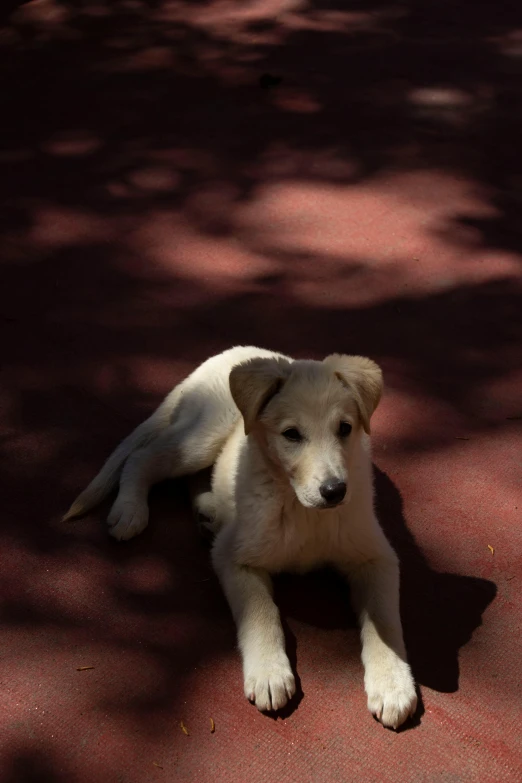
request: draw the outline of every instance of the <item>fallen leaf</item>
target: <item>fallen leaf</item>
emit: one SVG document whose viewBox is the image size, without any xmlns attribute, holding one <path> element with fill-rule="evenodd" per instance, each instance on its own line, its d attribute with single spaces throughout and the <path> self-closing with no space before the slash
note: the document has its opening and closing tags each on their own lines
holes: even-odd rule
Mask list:
<svg viewBox="0 0 522 783">
<path fill-rule="evenodd" d="M 488 544 L 487 546 L 493 556 L 495 549 L 494 551 L 494 547 Z"/>
<path fill-rule="evenodd" d="M 95 668 L 94 666 L 83 666 L 77 668 L 77 671 L 82 671 L 91 670 Z"/>
<path fill-rule="evenodd" d="M 182 720 L 180 723 L 180 725 L 181 729 L 185 735 L 189 736 L 189 732 Z"/>
<path fill-rule="evenodd" d="M 211 733 L 214 733 L 215 731 L 215 722 L 212 717 L 211 719 L 210 717 L 210 729 Z"/>
</svg>

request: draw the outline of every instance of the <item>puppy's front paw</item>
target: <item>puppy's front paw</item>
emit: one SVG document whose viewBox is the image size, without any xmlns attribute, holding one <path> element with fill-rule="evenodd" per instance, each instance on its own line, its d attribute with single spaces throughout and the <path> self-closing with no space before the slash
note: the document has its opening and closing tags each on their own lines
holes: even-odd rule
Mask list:
<svg viewBox="0 0 522 783">
<path fill-rule="evenodd" d="M 287 657 L 285 653 L 249 666 L 245 673 L 245 681 L 244 685 L 246 697 L 261 711 L 269 711 L 281 709 L 295 693 L 295 679 Z"/>
<path fill-rule="evenodd" d="M 148 506 L 126 501 L 121 501 L 117 498 L 112 508 L 107 521 L 110 535 L 119 540 L 128 540 L 142 532 L 148 526 Z"/>
<path fill-rule="evenodd" d="M 368 697 L 368 708 L 372 714 L 376 716 L 385 727 L 396 729 L 415 713 L 417 706 L 417 696 L 414 681 L 408 664 L 398 658 L 394 662 L 390 661 L 385 664 L 374 666 L 368 671 L 365 677 L 365 686 Z"/>
</svg>

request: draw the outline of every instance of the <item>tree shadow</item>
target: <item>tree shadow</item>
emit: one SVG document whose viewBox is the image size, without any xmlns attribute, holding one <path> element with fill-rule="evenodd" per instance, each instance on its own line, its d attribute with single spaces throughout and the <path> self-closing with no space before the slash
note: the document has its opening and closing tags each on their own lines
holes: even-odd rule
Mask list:
<svg viewBox="0 0 522 783">
<path fill-rule="evenodd" d="M 103 215 L 139 214 L 152 203 L 173 208 L 186 204 L 208 182 L 226 184 L 234 201 L 247 200 L 261 183 L 300 177 L 311 181 L 351 184 L 370 179 L 382 170 L 438 170 L 469 179 L 489 202 L 495 217 L 467 215 L 479 231 L 482 245 L 521 251 L 518 223 L 521 167 L 517 152 L 522 120 L 517 63 L 522 12 L 514 2 L 494 9 L 486 3 L 384 2 L 377 0 L 346 5 L 338 0 L 265 7 L 258 2 L 241 9 L 213 2 L 161 2 L 111 3 L 89 0 L 50 0 L 46 3 L 11 3 L 3 42 L 4 150 L 1 158 L 4 219 L 11 232 L 30 224 L 35 200 L 86 207 Z M 283 78 L 273 89 L 261 90 L 258 79 L 268 72 Z M 203 221 L 213 230 L 230 231 L 226 219 L 214 220 L 208 214 Z"/>
<path fill-rule="evenodd" d="M 235 4 L 236 17 L 211 2 L 117 2 L 69 0 L 27 3 L 12 0 L 1 8 L 0 52 L 3 128 L 0 156 L 0 316 L 2 368 L 2 526 L 4 631 L 22 636 L 20 660 L 30 662 L 68 644 L 108 659 L 114 668 L 101 690 L 92 689 L 91 714 L 102 709 L 151 737 L 171 730 L 166 718 L 182 707 L 193 663 L 217 662 L 234 648 L 234 627 L 187 514 L 172 515 L 173 503 L 186 510 L 186 495 L 178 484 L 153 494 L 154 523 L 141 539 L 122 547 L 108 541 L 98 514 L 64 531 L 57 519 L 116 443 L 154 408 L 163 394 L 207 356 L 239 342 L 250 342 L 296 355 L 320 357 L 334 350 L 369 354 L 382 364 L 392 393 L 411 395 L 427 408 L 420 427 L 391 436 L 398 455 L 442 454 L 455 445 L 450 419 L 472 438 L 511 437 L 520 408 L 518 393 L 497 394 L 496 387 L 512 389 L 520 365 L 521 287 L 509 272 L 459 279 L 459 266 L 485 248 L 520 253 L 521 106 L 518 67 L 522 5 L 514 4 L 367 1 L 350 5 L 333 0 L 263 10 L 259 3 Z M 452 256 L 456 280 L 426 291 L 409 288 L 412 269 L 400 248 L 392 267 L 371 262 L 386 256 L 388 238 L 371 257 L 288 242 L 277 233 L 278 210 L 245 227 L 241 220 L 244 209 L 256 209 L 263 189 L 295 182 L 311 186 L 306 195 L 315 207 L 324 187 L 339 190 L 386 182 L 388 174 L 427 172 L 462 183 L 481 204 L 448 212 L 443 226 L 427 223 L 422 239 L 463 251 Z M 458 650 L 469 640 L 496 591 L 491 581 L 433 571 L 405 527 L 399 493 L 377 470 L 377 500 L 381 522 L 402 559 L 403 619 L 412 666 L 420 683 L 447 693 L 458 688 Z M 355 628 L 345 589 L 327 574 L 279 581 L 283 614 L 322 629 Z M 11 777 L 53 780 L 52 758 L 23 751 Z M 216 275 L 211 264 L 220 242 L 230 242 L 224 253 L 244 253 L 231 271 L 221 262 Z M 289 651 L 299 671 L 299 637 L 288 627 Z M 64 691 L 73 693 L 78 684 L 61 670 L 57 675 Z M 423 199 L 423 185 L 402 194 L 409 204 Z M 268 73 L 281 80 L 263 89 L 259 78 Z M 120 652 L 132 661 L 129 670 L 119 671 Z M 178 255 L 179 234 L 183 232 L 189 249 Z M 354 200 L 342 206 L 348 223 Z"/>
</svg>

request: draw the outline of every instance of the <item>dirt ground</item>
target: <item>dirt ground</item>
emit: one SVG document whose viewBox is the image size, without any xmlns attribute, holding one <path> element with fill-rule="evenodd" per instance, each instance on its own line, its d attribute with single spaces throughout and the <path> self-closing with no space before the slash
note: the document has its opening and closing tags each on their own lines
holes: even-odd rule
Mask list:
<svg viewBox="0 0 522 783">
<path fill-rule="evenodd" d="M 522 4 L 436 0 L 309 0 L 36 0 L 24 4 L 11 0 L 0 12 L 0 82 L 1 92 L 0 207 L 1 653 L 0 783 L 245 783 L 368 783 L 518 783 L 522 778 L 521 599 L 522 337 Z M 123 545 L 109 540 L 103 524 L 107 506 L 73 524 L 62 525 L 61 515 L 119 440 L 157 405 L 165 393 L 207 356 L 237 343 L 256 344 L 304 357 L 321 357 L 334 351 L 367 354 L 383 365 L 387 392 L 373 422 L 377 501 L 381 521 L 402 559 L 402 609 L 407 645 L 423 701 L 414 722 L 398 734 L 384 729 L 366 712 L 357 631 L 343 587 L 329 574 L 278 578 L 277 592 L 300 685 L 296 701 L 278 718 L 263 716 L 244 700 L 232 619 L 192 522 L 185 485 L 172 481 L 152 492 L 150 526 L 140 538 Z"/>
</svg>

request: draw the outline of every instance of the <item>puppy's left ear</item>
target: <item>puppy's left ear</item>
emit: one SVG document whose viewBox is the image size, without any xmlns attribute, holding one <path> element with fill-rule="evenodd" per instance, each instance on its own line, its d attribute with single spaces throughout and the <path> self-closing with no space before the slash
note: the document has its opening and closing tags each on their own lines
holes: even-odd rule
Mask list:
<svg viewBox="0 0 522 783">
<path fill-rule="evenodd" d="M 358 356 L 352 356 L 337 354 L 332 354 L 324 359 L 324 364 L 330 368 L 341 382 L 351 391 L 355 398 L 365 433 L 370 433 L 370 420 L 381 399 L 383 388 L 383 381 L 382 372 L 379 366 L 369 358 Z"/>
</svg>

